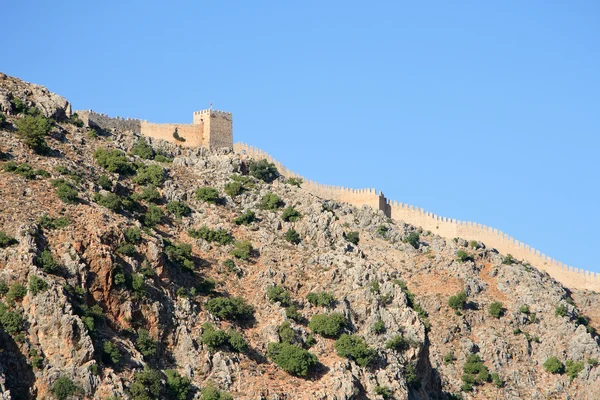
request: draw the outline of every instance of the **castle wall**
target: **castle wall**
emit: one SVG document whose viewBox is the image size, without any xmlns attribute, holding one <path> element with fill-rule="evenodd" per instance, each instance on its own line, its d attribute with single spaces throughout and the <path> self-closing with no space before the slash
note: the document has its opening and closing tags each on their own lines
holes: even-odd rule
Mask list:
<svg viewBox="0 0 600 400">
<path fill-rule="evenodd" d="M 210 116 L 206 131 L 208 134 L 209 149 L 227 148 L 233 148 L 232 127 L 232 114 L 227 112 L 210 110 Z"/>
<path fill-rule="evenodd" d="M 117 117 L 110 117 L 106 114 L 97 113 L 91 110 L 76 111 L 78 115 L 85 125 L 93 128 L 112 129 L 123 131 L 129 131 L 140 134 L 141 128 L 142 121 L 138 119 L 134 119 Z"/>
<path fill-rule="evenodd" d="M 205 145 L 203 132 L 204 130 L 204 125 L 200 124 L 158 124 L 142 121 L 140 129 L 142 129 L 140 133 L 146 136 L 167 141 L 184 147 L 192 147 L 203 146 Z M 177 127 L 179 137 L 185 138 L 185 141 L 176 140 L 172 135 Z"/>
<path fill-rule="evenodd" d="M 243 143 L 235 143 L 234 151 L 241 154 L 247 154 L 255 158 L 264 158 L 275 164 L 281 174 L 286 177 L 298 177 L 303 179 L 302 188 L 319 197 L 326 199 L 346 202 L 358 207 L 367 205 L 377 210 L 381 210 L 388 216 L 395 220 L 402 221 L 415 226 L 421 227 L 447 239 L 451 239 L 459 237 L 466 240 L 479 240 L 489 248 L 494 248 L 504 255 L 510 254 L 517 259 L 522 260 L 547 273 L 556 280 L 571 288 L 586 289 L 600 291 L 600 274 L 567 266 L 518 241 L 502 232 L 484 225 L 442 217 L 415 207 L 394 201 L 388 201 L 381 193 L 377 194 L 374 189 L 357 190 L 341 187 L 325 185 L 307 180 L 287 169 L 268 154 L 261 150 Z"/>
</svg>

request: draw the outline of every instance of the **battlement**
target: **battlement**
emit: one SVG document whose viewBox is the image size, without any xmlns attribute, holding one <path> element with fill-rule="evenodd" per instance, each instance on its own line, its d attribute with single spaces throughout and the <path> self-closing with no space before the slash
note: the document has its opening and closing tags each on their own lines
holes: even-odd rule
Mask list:
<svg viewBox="0 0 600 400">
<path fill-rule="evenodd" d="M 600 291 L 600 273 L 579 269 L 562 263 L 494 228 L 474 222 L 458 220 L 440 216 L 417 207 L 392 200 L 386 199 L 382 192 L 374 189 L 354 189 L 337 186 L 325 185 L 307 179 L 289 170 L 267 153 L 255 147 L 242 143 L 235 143 L 234 152 L 256 158 L 263 158 L 275 164 L 282 176 L 303 178 L 302 188 L 315 195 L 324 199 L 346 202 L 358 207 L 366 205 L 383 212 L 387 217 L 414 225 L 448 239 L 460 238 L 479 241 L 483 243 L 489 248 L 494 248 L 503 254 L 510 254 L 517 259 L 522 260 L 541 270 L 546 272 L 553 278 L 568 287 Z"/>
<path fill-rule="evenodd" d="M 188 124 L 167 123 L 163 124 L 151 123 L 145 120 L 117 117 L 111 117 L 106 114 L 98 113 L 91 110 L 82 110 L 77 113 L 86 126 L 106 130 L 126 131 L 166 141 L 185 147 L 205 147 L 209 149 L 227 148 L 233 149 L 232 124 L 232 113 L 218 110 L 207 109 L 194 112 L 192 123 Z M 204 119 L 208 114 L 212 117 Z"/>
</svg>

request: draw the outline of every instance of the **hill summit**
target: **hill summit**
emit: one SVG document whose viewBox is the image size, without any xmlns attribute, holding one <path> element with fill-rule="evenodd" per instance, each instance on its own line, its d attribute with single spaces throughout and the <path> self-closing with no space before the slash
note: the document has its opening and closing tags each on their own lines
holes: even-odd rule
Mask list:
<svg viewBox="0 0 600 400">
<path fill-rule="evenodd" d="M 130 130 L 93 126 L 71 111 L 70 102 L 44 88 L 4 75 L 0 78 L 0 399 L 271 399 L 596 399 L 600 390 L 599 293 L 562 285 L 547 273 L 479 241 L 445 237 L 387 216 L 384 210 L 326 198 L 257 153 L 219 146 L 186 146 Z"/>
</svg>

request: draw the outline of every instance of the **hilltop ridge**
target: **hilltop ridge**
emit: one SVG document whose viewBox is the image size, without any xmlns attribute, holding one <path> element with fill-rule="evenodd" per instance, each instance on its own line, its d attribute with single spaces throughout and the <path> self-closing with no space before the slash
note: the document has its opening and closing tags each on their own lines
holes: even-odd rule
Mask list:
<svg viewBox="0 0 600 400">
<path fill-rule="evenodd" d="M 184 148 L 173 143 L 120 129 L 92 129 L 71 113 L 69 103 L 55 94 L 39 92 L 16 78 L 0 76 L 1 129 L 0 133 L 0 399 L 34 398 L 147 399 L 484 399 L 594 399 L 600 388 L 599 293 L 564 286 L 551 276 L 480 241 L 444 237 L 401 220 L 390 219 L 384 210 L 328 199 L 312 192 L 309 185 L 251 151 L 212 150 L 202 147 Z"/>
</svg>

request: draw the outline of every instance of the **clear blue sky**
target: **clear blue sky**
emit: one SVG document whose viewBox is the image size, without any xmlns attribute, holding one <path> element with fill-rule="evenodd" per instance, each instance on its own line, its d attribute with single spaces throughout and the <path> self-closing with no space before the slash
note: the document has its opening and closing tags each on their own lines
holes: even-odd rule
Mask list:
<svg viewBox="0 0 600 400">
<path fill-rule="evenodd" d="M 453 218 L 480 222 L 497 228 L 559 260 L 578 267 L 599 271 L 600 227 L 599 203 L 600 143 L 600 3 L 596 1 L 463 1 L 459 2 L 251 1 L 153 1 L 51 2 L 39 1 L 6 1 L 1 10 L 5 41 L 0 59 L 0 70 L 46 87 L 68 98 L 76 109 L 87 109 L 159 122 L 191 122 L 192 111 L 207 108 L 211 100 L 215 108 L 234 112 L 234 140 L 247 142 L 269 152 L 294 171 L 319 182 L 357 188 L 376 187 L 389 198 Z"/>
</svg>

